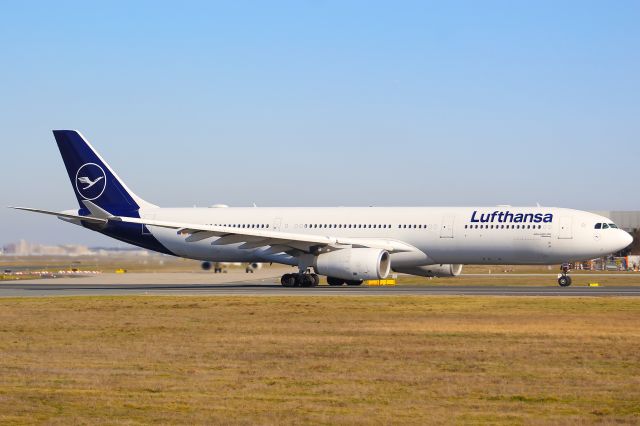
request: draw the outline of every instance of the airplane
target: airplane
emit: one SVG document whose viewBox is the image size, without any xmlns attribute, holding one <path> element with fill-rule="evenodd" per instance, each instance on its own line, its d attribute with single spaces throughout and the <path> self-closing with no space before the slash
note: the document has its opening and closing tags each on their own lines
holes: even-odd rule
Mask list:
<svg viewBox="0 0 640 426">
<path fill-rule="evenodd" d="M 319 275 L 326 276 L 329 285 L 359 285 L 365 280 L 386 278 L 391 271 L 426 277 L 452 277 L 460 275 L 464 264 L 499 264 L 546 265 L 591 259 L 604 256 L 628 247 L 634 239 L 607 218 L 588 212 L 563 208 L 539 207 L 409 207 L 233 208 L 164 208 L 147 202 L 131 191 L 80 132 L 72 130 L 53 130 L 54 135 L 80 207 L 60 212 L 24 207 L 12 208 L 56 216 L 63 220 L 143 248 L 176 256 L 210 262 L 270 262 L 298 267 L 298 272 L 284 274 L 279 282 L 286 287 L 311 287 L 319 285 Z M 557 277 L 559 286 L 571 286 L 571 276 L 565 271 Z"/>
</svg>

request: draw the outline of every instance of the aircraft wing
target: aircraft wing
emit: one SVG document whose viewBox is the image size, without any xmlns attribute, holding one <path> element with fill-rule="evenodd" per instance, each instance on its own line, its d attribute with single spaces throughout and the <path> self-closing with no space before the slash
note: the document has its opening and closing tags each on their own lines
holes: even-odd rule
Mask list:
<svg viewBox="0 0 640 426">
<path fill-rule="evenodd" d="M 139 224 L 177 230 L 178 234 L 186 236 L 185 242 L 195 242 L 217 237 L 211 244 L 217 245 L 240 244 L 239 249 L 254 249 L 264 247 L 268 249 L 263 254 L 273 254 L 285 252 L 290 254 L 311 253 L 321 251 L 330 251 L 353 247 L 379 248 L 391 252 L 409 252 L 419 250 L 413 246 L 397 240 L 381 238 L 359 238 L 284 232 L 266 229 L 239 228 L 199 224 L 195 224 L 118 216 L 114 216 L 85 200 L 85 204 L 92 214 L 88 216 L 23 207 L 11 207 L 16 209 L 57 216 L 62 219 L 84 221 L 100 224 L 106 224 L 110 222 L 119 222 Z"/>
<path fill-rule="evenodd" d="M 238 248 L 245 249 L 253 249 L 261 247 L 270 247 L 270 253 L 287 252 L 292 249 L 304 252 L 312 252 L 316 248 L 321 248 L 329 251 L 352 247 L 364 247 L 384 249 L 390 252 L 397 252 L 416 251 L 415 247 L 397 240 L 377 238 L 361 238 L 339 237 L 285 232 L 272 230 L 228 227 L 154 220 L 115 216 L 108 219 L 110 220 L 141 224 L 177 230 L 179 235 L 187 235 L 186 242 L 196 242 L 215 237 L 220 237 L 213 241 L 211 245 L 225 245 L 242 243 Z"/>
</svg>

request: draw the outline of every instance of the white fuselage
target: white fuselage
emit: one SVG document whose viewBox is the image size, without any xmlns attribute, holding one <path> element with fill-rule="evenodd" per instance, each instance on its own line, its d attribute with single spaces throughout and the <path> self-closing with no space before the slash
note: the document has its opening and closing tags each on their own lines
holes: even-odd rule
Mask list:
<svg viewBox="0 0 640 426">
<path fill-rule="evenodd" d="M 140 216 L 145 219 L 234 227 L 244 229 L 265 229 L 290 233 L 368 239 L 383 239 L 397 241 L 416 247 L 416 251 L 395 253 L 391 255 L 392 268 L 437 264 L 550 264 L 595 258 L 620 250 L 630 243 L 631 237 L 620 229 L 594 229 L 597 223 L 611 223 L 610 219 L 587 212 L 569 209 L 536 207 L 502 207 L 386 207 L 352 208 L 348 207 L 328 208 L 149 208 L 140 210 Z M 148 231 L 161 243 L 176 255 L 188 258 L 213 261 L 268 262 L 296 264 L 296 260 L 286 256 L 267 253 L 264 247 L 244 249 L 237 244 L 216 245 L 217 236 L 195 242 L 188 242 L 186 237 L 171 229 L 149 226 Z"/>
</svg>

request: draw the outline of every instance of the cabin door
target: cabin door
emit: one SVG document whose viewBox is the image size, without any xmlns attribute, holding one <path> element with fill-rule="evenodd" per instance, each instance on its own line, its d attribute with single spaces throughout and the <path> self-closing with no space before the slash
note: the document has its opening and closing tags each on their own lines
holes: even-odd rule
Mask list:
<svg viewBox="0 0 640 426">
<path fill-rule="evenodd" d="M 453 229 L 454 225 L 455 215 L 451 214 L 444 214 L 441 224 L 440 238 L 454 238 Z"/>
<path fill-rule="evenodd" d="M 560 218 L 558 237 L 560 239 L 572 239 L 572 220 L 573 218 L 569 216 L 565 216 Z"/>
</svg>

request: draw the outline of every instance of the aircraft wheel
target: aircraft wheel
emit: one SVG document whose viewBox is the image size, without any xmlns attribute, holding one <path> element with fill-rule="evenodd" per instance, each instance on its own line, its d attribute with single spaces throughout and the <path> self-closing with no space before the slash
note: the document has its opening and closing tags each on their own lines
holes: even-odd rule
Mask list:
<svg viewBox="0 0 640 426">
<path fill-rule="evenodd" d="M 294 287 L 296 283 L 295 277 L 291 274 L 284 274 L 281 278 L 281 282 L 282 286 L 287 287 Z"/>
<path fill-rule="evenodd" d="M 562 287 L 566 287 L 570 286 L 572 282 L 571 277 L 567 276 L 560 276 L 562 277 L 558 278 L 558 284 Z"/>
<path fill-rule="evenodd" d="M 307 274 L 302 274 L 299 276 L 300 284 L 303 287 L 311 287 L 313 286 L 315 282 L 311 275 Z"/>
<path fill-rule="evenodd" d="M 344 280 L 340 279 L 341 278 L 327 277 L 327 283 L 331 286 L 340 286 L 344 284 Z"/>
<path fill-rule="evenodd" d="M 313 280 L 313 285 L 311 286 L 315 287 L 319 285 L 320 281 L 320 279 L 318 275 L 316 274 L 312 274 L 310 275 Z"/>
<path fill-rule="evenodd" d="M 352 286 L 358 286 L 362 284 L 364 282 L 361 280 L 347 280 L 346 283 L 347 285 Z"/>
</svg>

